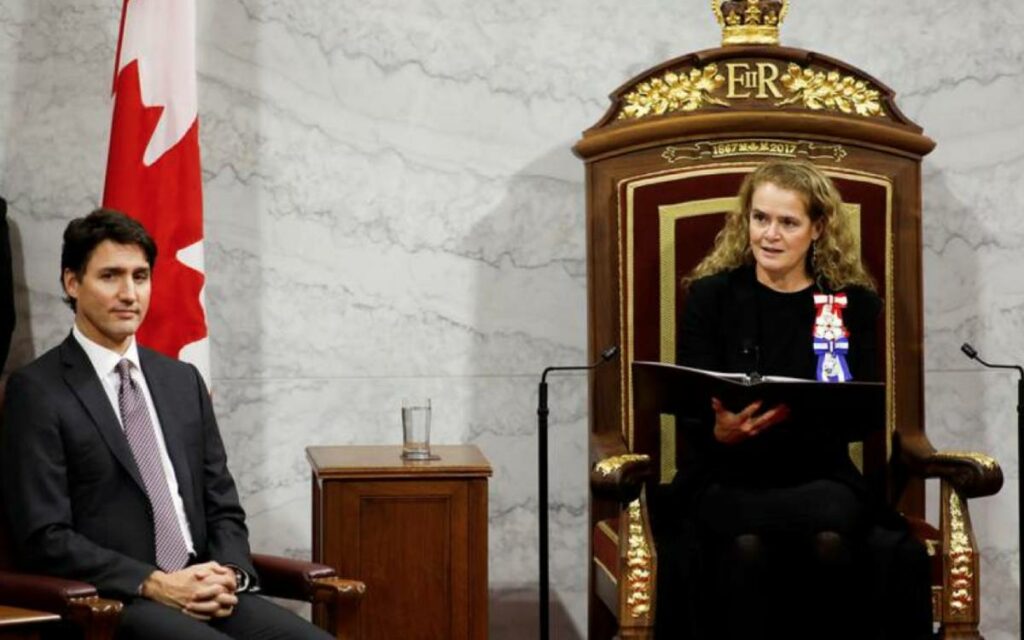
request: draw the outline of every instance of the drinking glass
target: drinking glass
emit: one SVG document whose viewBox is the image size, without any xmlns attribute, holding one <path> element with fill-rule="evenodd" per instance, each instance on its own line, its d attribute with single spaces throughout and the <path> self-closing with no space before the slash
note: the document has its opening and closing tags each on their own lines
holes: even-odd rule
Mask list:
<svg viewBox="0 0 1024 640">
<path fill-rule="evenodd" d="M 431 458 L 430 447 L 431 403 L 430 398 L 411 399 L 403 399 L 402 408 L 403 440 L 402 458 L 409 460 L 427 460 Z"/>
</svg>

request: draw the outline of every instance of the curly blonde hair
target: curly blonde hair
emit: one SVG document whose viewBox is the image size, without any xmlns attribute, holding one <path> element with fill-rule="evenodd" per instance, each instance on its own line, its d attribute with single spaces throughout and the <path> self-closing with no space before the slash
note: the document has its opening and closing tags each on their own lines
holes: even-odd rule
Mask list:
<svg viewBox="0 0 1024 640">
<path fill-rule="evenodd" d="M 766 183 L 801 194 L 812 223 L 821 223 L 821 233 L 807 254 L 807 271 L 819 286 L 839 290 L 855 284 L 875 291 L 875 285 L 862 263 L 851 224 L 847 217 L 840 214 L 841 198 L 833 182 L 814 165 L 808 162 L 793 160 L 773 160 L 760 165 L 743 180 L 738 196 L 739 204 L 737 209 L 728 213 L 724 227 L 717 235 L 712 250 L 683 281 L 683 287 L 700 278 L 754 263 L 753 255 L 749 242 L 749 217 L 753 195 L 756 188 Z"/>
</svg>

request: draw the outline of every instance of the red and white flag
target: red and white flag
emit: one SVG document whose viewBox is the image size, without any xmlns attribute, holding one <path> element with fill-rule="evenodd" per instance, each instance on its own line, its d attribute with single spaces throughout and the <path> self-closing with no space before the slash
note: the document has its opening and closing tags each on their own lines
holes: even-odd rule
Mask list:
<svg viewBox="0 0 1024 640">
<path fill-rule="evenodd" d="M 203 291 L 204 286 L 202 192 L 198 132 L 195 39 L 196 9 L 194 0 L 124 0 L 114 79 L 114 103 L 103 205 L 123 212 L 140 221 L 156 241 L 159 251 L 154 273 L 150 311 L 137 336 L 141 344 L 196 365 L 209 383 L 209 345 Z"/>
</svg>

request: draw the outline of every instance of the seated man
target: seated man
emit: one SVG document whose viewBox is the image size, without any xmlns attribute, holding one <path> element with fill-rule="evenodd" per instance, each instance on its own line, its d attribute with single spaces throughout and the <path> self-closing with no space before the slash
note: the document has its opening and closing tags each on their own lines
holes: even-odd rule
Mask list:
<svg viewBox="0 0 1024 640">
<path fill-rule="evenodd" d="M 174 639 L 259 638 L 331 638 L 309 623 L 255 594 L 260 584 L 252 564 L 244 518 L 204 381 L 194 367 L 138 346 L 133 338 L 148 309 L 157 246 L 141 225 L 123 214 L 101 209 L 70 223 L 64 233 L 61 274 L 66 300 L 75 313 L 71 336 L 10 377 L 0 452 L 9 531 L 24 570 L 93 583 L 101 594 L 125 601 L 118 638 Z"/>
</svg>

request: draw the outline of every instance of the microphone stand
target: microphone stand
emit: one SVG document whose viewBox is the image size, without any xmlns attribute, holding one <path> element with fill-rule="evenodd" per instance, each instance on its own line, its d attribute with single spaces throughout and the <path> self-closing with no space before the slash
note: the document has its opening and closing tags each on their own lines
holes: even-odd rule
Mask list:
<svg viewBox="0 0 1024 640">
<path fill-rule="evenodd" d="M 1018 371 L 1017 424 L 1017 443 L 1018 467 L 1024 458 L 1024 368 L 1018 365 L 996 364 L 989 363 L 979 357 L 978 353 L 969 343 L 964 343 L 961 347 L 961 351 L 969 358 L 978 362 L 987 368 L 998 369 L 1010 369 Z M 1018 539 L 1019 571 L 1019 615 L 1024 616 L 1024 554 L 1024 527 L 1021 526 L 1024 519 L 1024 485 L 1021 474 L 1018 468 Z"/>
<path fill-rule="evenodd" d="M 546 378 L 549 373 L 565 371 L 586 371 L 591 370 L 615 358 L 618 353 L 618 346 L 612 346 L 601 353 L 599 360 L 589 365 L 548 367 L 544 369 L 538 391 L 538 484 L 539 506 L 539 576 L 540 592 L 539 597 L 540 629 L 540 640 L 549 640 L 549 616 L 550 612 L 549 593 L 548 525 L 549 521 L 548 504 L 548 390 Z"/>
</svg>

